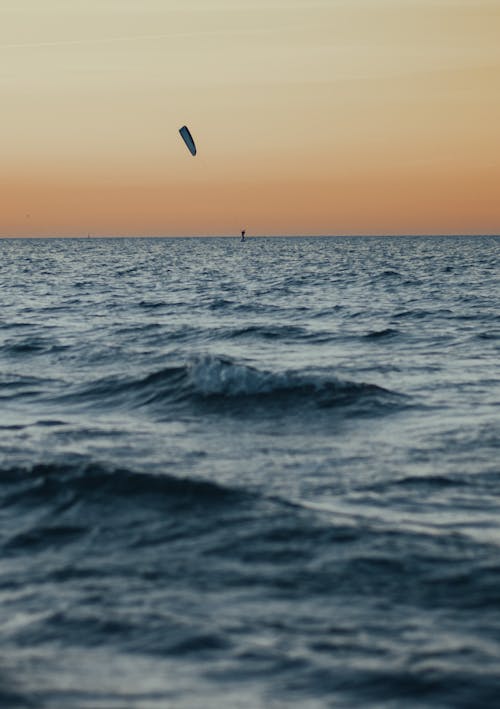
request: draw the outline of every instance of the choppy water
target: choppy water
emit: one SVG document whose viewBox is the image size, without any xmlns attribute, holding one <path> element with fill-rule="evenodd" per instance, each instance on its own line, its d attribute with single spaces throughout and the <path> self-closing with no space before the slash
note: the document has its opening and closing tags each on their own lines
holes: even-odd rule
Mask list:
<svg viewBox="0 0 500 709">
<path fill-rule="evenodd" d="M 0 240 L 0 705 L 54 709 L 157 709 L 165 707 L 497 707 L 500 694 L 500 379 L 499 238 L 426 238 L 250 239 L 244 244 L 228 239 Z"/>
</svg>

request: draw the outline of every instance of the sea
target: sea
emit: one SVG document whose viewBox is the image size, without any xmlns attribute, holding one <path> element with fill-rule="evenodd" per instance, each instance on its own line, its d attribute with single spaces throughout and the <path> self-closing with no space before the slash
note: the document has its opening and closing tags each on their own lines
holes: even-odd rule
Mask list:
<svg viewBox="0 0 500 709">
<path fill-rule="evenodd" d="M 500 707 L 500 236 L 392 237 L 202 238 L 0 239 L 0 706 L 6 709 L 259 709 L 346 707 Z"/>
</svg>

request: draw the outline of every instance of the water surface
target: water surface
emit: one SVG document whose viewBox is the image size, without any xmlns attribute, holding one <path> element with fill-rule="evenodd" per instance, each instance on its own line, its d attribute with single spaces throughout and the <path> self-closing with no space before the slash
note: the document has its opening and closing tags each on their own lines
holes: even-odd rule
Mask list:
<svg viewBox="0 0 500 709">
<path fill-rule="evenodd" d="M 499 237 L 376 237 L 298 239 L 72 239 L 0 241 L 0 639 L 0 700 L 5 706 L 56 709 L 118 709 L 174 707 L 496 707 L 500 688 L 500 380 Z"/>
</svg>

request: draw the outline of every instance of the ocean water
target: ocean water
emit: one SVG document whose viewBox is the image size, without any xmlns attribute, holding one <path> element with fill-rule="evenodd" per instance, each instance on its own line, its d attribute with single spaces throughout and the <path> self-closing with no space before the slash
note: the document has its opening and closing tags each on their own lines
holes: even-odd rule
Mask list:
<svg viewBox="0 0 500 709">
<path fill-rule="evenodd" d="M 0 240 L 0 706 L 43 709 L 112 709 L 302 707 L 498 707 L 500 690 L 500 237 L 374 237 L 370 238 L 188 239 L 106 239 Z"/>
</svg>

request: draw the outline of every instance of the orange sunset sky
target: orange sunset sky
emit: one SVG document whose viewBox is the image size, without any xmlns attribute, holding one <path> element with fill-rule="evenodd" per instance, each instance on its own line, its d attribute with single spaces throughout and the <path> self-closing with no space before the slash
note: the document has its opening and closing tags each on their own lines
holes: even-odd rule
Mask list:
<svg viewBox="0 0 500 709">
<path fill-rule="evenodd" d="M 2 102 L 0 129 L 0 236 L 156 235 L 236 234 L 244 226 L 250 234 L 500 233 L 500 0 L 39 0 L 0 0 L 0 83 Z M 197 142 L 198 156 L 191 157 L 177 132 L 186 123 Z"/>
</svg>

